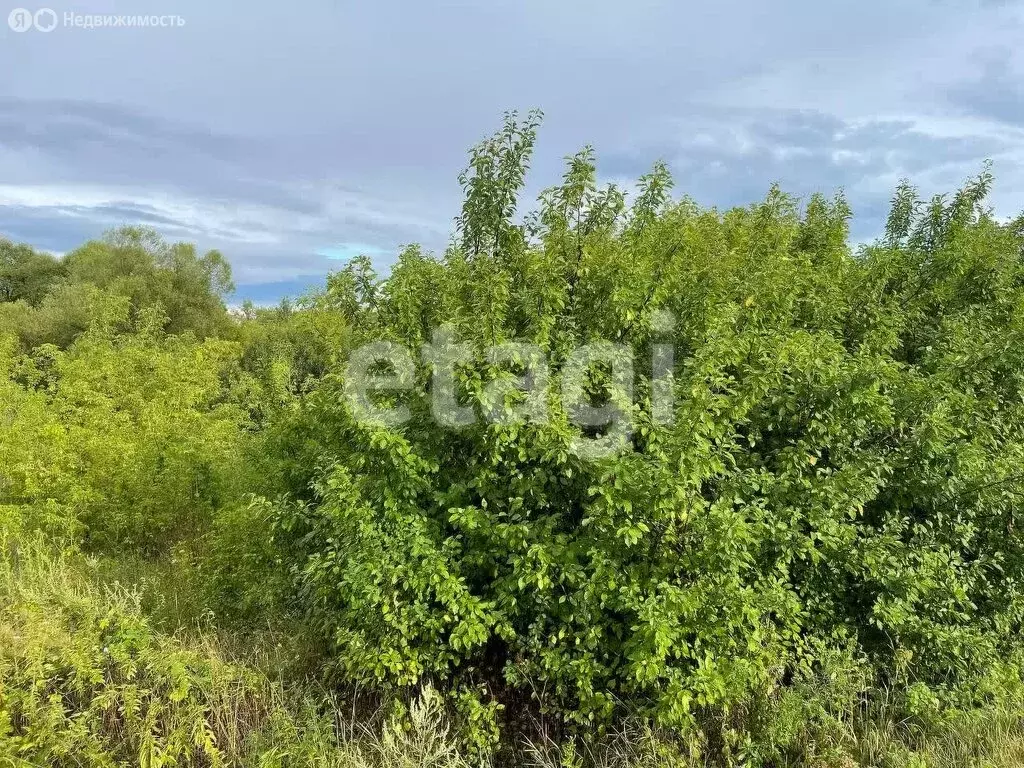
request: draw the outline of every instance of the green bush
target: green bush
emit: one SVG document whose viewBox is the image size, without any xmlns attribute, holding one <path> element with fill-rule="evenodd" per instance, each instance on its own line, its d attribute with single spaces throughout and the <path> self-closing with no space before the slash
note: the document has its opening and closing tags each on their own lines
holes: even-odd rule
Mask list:
<svg viewBox="0 0 1024 768">
<path fill-rule="evenodd" d="M 570 158 L 563 185 L 542 194 L 539 210 L 519 223 L 514 216 L 534 140 L 533 115 L 475 148 L 462 181 L 467 194 L 453 245 L 438 259 L 409 248 L 383 282 L 357 263 L 334 286 L 352 316 L 356 343 L 390 342 L 412 349 L 412 391 L 377 393 L 373 406 L 406 405 L 411 418 L 398 425 L 368 419 L 343 368 L 328 375 L 276 435 L 290 499 L 278 506 L 275 536 L 301 608 L 333 649 L 338 672 L 349 679 L 405 685 L 431 680 L 456 688 L 485 722 L 504 704 L 511 719 L 527 701 L 570 722 L 603 726 L 636 712 L 680 733 L 716 727 L 721 745 L 756 726 L 756 703 L 777 688 L 819 675 L 828 655 L 852 649 L 879 686 L 920 683 L 951 707 L 993 696 L 979 680 L 1017 680 L 1020 670 L 1005 661 L 1020 647 L 1022 560 L 1018 515 L 1024 453 L 1024 219 L 1001 223 L 983 206 L 991 182 L 987 171 L 953 196 L 922 203 L 908 184 L 898 188 L 884 239 L 856 250 L 848 242 L 849 209 L 841 196 L 798 201 L 774 188 L 762 203 L 723 212 L 670 198 L 671 179 L 661 165 L 640 180 L 632 206 L 615 187 L 599 188 L 590 150 Z M 602 430 L 577 427 L 559 380 L 580 344 L 618 343 L 635 362 L 631 376 L 616 376 L 613 361 L 590 367 L 582 385 L 589 405 L 613 404 L 630 428 L 616 451 L 595 457 L 579 447 Z M 523 396 L 514 385 L 499 391 L 490 382 L 519 375 L 530 362 L 497 363 L 486 354 L 490 346 L 528 341 L 550 362 L 549 419 L 486 420 L 486 412 L 522 413 Z M 430 405 L 445 381 L 420 359 L 419 348 L 441 326 L 468 348 L 448 384 L 477 415 L 457 427 L 440 424 Z"/>
<path fill-rule="evenodd" d="M 130 310 L 128 298 L 108 296 L 89 326 L 66 351 L 47 344 L 20 355 L 12 338 L 0 336 L 0 417 L 6 424 L 0 432 L 0 505 L 31 515 L 56 504 L 68 524 L 79 523 L 91 546 L 116 551 L 126 548 L 154 552 L 208 524 L 216 510 L 236 501 L 247 486 L 245 430 L 250 409 L 237 380 L 246 378 L 240 369 L 240 345 L 230 341 L 166 335 L 156 315 L 133 334 L 119 331 Z"/>
</svg>

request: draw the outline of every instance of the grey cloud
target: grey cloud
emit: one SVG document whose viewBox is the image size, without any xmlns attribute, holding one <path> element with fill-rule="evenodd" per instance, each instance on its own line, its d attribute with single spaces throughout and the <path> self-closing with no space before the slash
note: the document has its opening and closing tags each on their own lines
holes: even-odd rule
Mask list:
<svg viewBox="0 0 1024 768">
<path fill-rule="evenodd" d="M 97 235 L 95 224 L 91 221 L 68 215 L 62 215 L 59 211 L 44 210 L 34 207 L 6 205 L 0 207 L 0 237 L 29 242 L 42 249 L 61 253 L 70 248 L 78 245 Z"/>
<path fill-rule="evenodd" d="M 443 243 L 442 230 L 399 196 L 392 200 L 328 181 L 324 168 L 311 173 L 319 147 L 310 142 L 280 141 L 216 134 L 186 124 L 158 119 L 117 105 L 58 100 L 41 101 L 6 99 L 0 105 L 0 178 L 9 184 L 70 190 L 58 204 L 7 205 L 2 232 L 56 250 L 66 250 L 112 226 L 127 222 L 154 225 L 168 237 L 197 240 L 204 247 L 218 247 L 227 253 L 244 279 L 265 279 L 311 272 L 322 274 L 333 265 L 315 250 L 339 242 L 370 242 L 389 249 L 406 242 L 425 241 L 435 246 Z M 76 204 L 76 186 L 85 187 L 81 194 L 108 191 L 100 202 Z M 126 198 L 126 189 L 155 200 L 152 204 Z M 196 222 L 181 209 L 194 207 L 200 215 Z M 275 245 L 253 245 L 252 240 L 280 241 Z"/>
<path fill-rule="evenodd" d="M 1005 51 L 989 52 L 982 58 L 981 70 L 978 76 L 949 88 L 945 94 L 951 106 L 973 115 L 1024 128 L 1024 66 L 1016 65 L 1013 51 Z"/>
<path fill-rule="evenodd" d="M 205 247 L 218 247 L 233 259 L 242 282 L 285 281 L 297 275 L 320 274 L 337 265 L 316 254 L 325 247 L 348 241 L 374 244 L 393 254 L 399 244 L 418 241 L 436 249 L 442 247 L 451 218 L 438 214 L 439 207 L 400 199 L 375 201 L 361 192 L 330 185 L 316 186 L 289 176 L 287 168 L 267 164 L 265 173 L 278 173 L 280 181 L 242 179 L 240 173 L 260 168 L 259 158 L 248 166 L 233 149 L 215 150 L 232 142 L 218 135 L 195 141 L 196 131 L 180 125 L 168 125 L 118 109 L 95 105 L 33 104 L 27 109 L 44 129 L 19 133 L 21 144 L 46 156 L 50 127 L 73 143 L 89 144 L 94 136 L 102 150 L 94 157 L 86 153 L 68 175 L 50 180 L 115 183 L 122 178 L 105 174 L 106 163 L 121 145 L 106 138 L 131 132 L 130 146 L 146 146 L 151 139 L 174 149 L 174 164 L 157 157 L 139 177 L 188 195 L 201 208 L 216 209 L 216 214 L 195 220 L 173 206 L 114 197 L 89 205 L 68 203 L 9 209 L 0 224 L 44 246 L 63 251 L 78 244 L 51 233 L 41 237 L 42 222 L 52 222 L 53 232 L 95 237 L 99 230 L 123 222 L 149 223 L 173 238 L 195 240 Z M 605 177 L 635 179 L 660 158 L 669 161 L 680 191 L 708 204 L 726 206 L 760 200 L 774 180 L 799 196 L 844 189 L 855 209 L 855 235 L 866 238 L 878 233 L 895 181 L 905 175 L 923 183 L 926 192 L 947 189 L 978 170 L 986 157 L 1004 158 L 1020 148 L 1008 140 L 972 135 L 945 137 L 929 134 L 908 120 L 851 121 L 812 110 L 755 110 L 694 104 L 689 118 L 665 122 L 629 147 L 598 148 L 600 170 Z M 530 186 L 533 191 L 557 178 L 560 159 L 548 156 L 534 168 Z M 192 167 L 181 174 L 183 161 L 210 151 L 220 165 Z M 88 129 L 75 133 L 76 120 L 65 120 L 64 115 L 89 116 Z M 437 173 L 454 177 L 455 168 Z M 543 127 L 539 146 L 546 146 Z"/>
<path fill-rule="evenodd" d="M 997 137 L 932 135 L 909 120 L 847 121 L 832 115 L 806 111 L 766 110 L 703 110 L 702 117 L 679 121 L 672 138 L 611 155 L 601 169 L 612 176 L 636 177 L 659 158 L 669 163 L 679 190 L 706 204 L 739 205 L 762 199 L 771 184 L 778 181 L 784 190 L 805 198 L 812 193 L 844 191 L 854 210 L 854 236 L 868 239 L 879 232 L 896 182 L 905 176 L 921 187 L 924 194 L 949 191 L 980 170 L 986 158 L 995 158 L 997 173 L 1001 168 L 1013 171 L 1020 166 L 1015 156 L 1022 145 Z"/>
<path fill-rule="evenodd" d="M 310 0 L 300 8 L 258 0 L 243 6 L 204 0 L 177 0 L 174 10 L 187 20 L 179 30 L 56 30 L 48 35 L 14 34 L 0 26 L 0 71 L 15 73 L 0 85 L 0 231 L 63 251 L 118 220 L 150 222 L 172 235 L 224 250 L 242 283 L 287 282 L 335 267 L 315 252 L 342 243 L 366 243 L 390 253 L 402 242 L 443 248 L 460 199 L 456 176 L 469 145 L 496 126 L 504 108 L 541 106 L 547 114 L 530 178 L 530 193 L 559 180 L 563 156 L 593 142 L 605 176 L 634 178 L 663 156 L 675 169 L 679 188 L 705 202 L 726 205 L 759 199 L 774 179 L 798 194 L 845 187 L 865 233 L 877 228 L 896 177 L 908 174 L 929 190 L 958 182 L 994 157 L 1002 205 L 1019 208 L 1024 191 L 1024 148 L 1014 54 L 993 55 L 986 71 L 976 52 L 1020 39 L 1020 9 L 991 0 L 926 0 L 767 4 L 746 0 L 696 4 L 609 0 L 510 0 L 445 2 Z M 930 119 L 973 115 L 984 126 L 931 131 Z M 124 13 L 115 0 L 87 0 L 80 13 Z M 137 0 L 130 13 L 167 12 L 162 0 Z"/>
<path fill-rule="evenodd" d="M 117 105 L 70 100 L 44 100 L 8 99 L 0 101 L 0 147 L 10 153 L 34 152 L 46 159 L 53 175 L 60 182 L 155 184 L 186 190 L 200 186 L 205 194 L 230 198 L 255 199 L 304 212 L 314 212 L 313 204 L 268 182 L 269 170 L 282 168 L 283 162 L 274 163 L 275 146 L 245 136 L 227 136 L 171 121 L 161 120 Z M 37 183 L 44 180 L 37 173 L 19 180 Z"/>
</svg>

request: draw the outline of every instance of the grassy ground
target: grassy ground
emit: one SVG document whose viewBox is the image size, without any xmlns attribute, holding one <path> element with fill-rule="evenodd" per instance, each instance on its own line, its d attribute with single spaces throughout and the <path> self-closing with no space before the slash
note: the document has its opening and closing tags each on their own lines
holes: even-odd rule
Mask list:
<svg viewBox="0 0 1024 768">
<path fill-rule="evenodd" d="M 170 633 L 156 629 L 138 589 L 103 583 L 112 569 L 75 554 L 54 554 L 40 544 L 6 543 L 0 563 L 0 766 L 44 765 L 49 766 L 343 766 L 347 768 L 456 768 L 481 764 L 463 754 L 445 717 L 442 696 L 428 689 L 411 701 L 404 716 L 354 713 L 324 690 L 275 679 L 276 660 L 257 643 L 244 651 L 211 632 Z M 852 713 L 827 737 L 794 751 L 791 765 L 850 766 L 1015 768 L 1024 765 L 1024 732 L 1020 710 L 1003 707 L 956 717 L 929 729 L 888 715 L 884 706 Z M 542 768 L 690 766 L 714 764 L 707 755 L 673 748 L 639 725 L 590 748 L 538 738 L 517 748 L 512 763 Z"/>
<path fill-rule="evenodd" d="M 352 722 L 325 692 L 290 690 L 261 671 L 261 665 L 228 658 L 212 636 L 192 637 L 188 642 L 156 632 L 140 608 L 140 594 L 120 587 L 99 587 L 87 572 L 94 566 L 74 556 L 52 556 L 37 546 L 8 549 L 0 563 L 0 765 L 98 766 L 103 765 L 166 765 L 347 766 L 463 766 L 444 721 L 438 694 L 426 691 L 401 723 L 378 717 L 364 724 Z"/>
</svg>

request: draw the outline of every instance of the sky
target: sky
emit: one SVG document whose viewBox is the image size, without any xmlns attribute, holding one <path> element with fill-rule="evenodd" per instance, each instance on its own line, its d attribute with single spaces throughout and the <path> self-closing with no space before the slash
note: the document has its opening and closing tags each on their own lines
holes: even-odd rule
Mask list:
<svg viewBox="0 0 1024 768">
<path fill-rule="evenodd" d="M 233 265 L 238 300 L 268 303 L 302 292 L 352 255 L 366 253 L 384 270 L 403 244 L 418 243 L 436 252 L 445 248 L 462 197 L 457 180 L 470 146 L 499 127 L 505 110 L 538 107 L 545 112 L 526 198 L 559 180 L 565 156 L 593 144 L 602 179 L 628 184 L 663 159 L 674 173 L 677 193 L 723 207 L 761 200 L 774 181 L 796 195 L 843 190 L 854 209 L 853 237 L 867 241 L 881 230 L 895 184 L 906 176 L 926 194 L 954 190 L 990 158 L 997 178 L 992 202 L 999 215 L 1016 215 L 1024 203 L 1024 0 L 672 0 L 483 0 L 455 2 L 424 0 L 309 0 L 293 2 L 206 0 L 45 0 L 58 19 L 55 29 L 17 31 L 3 21 L 17 7 L 37 12 L 36 0 L 0 0 L 0 235 L 61 254 L 121 223 L 152 225 L 166 237 L 220 250 Z M 90 28 L 65 23 L 65 15 L 174 15 L 182 25 Z"/>
</svg>

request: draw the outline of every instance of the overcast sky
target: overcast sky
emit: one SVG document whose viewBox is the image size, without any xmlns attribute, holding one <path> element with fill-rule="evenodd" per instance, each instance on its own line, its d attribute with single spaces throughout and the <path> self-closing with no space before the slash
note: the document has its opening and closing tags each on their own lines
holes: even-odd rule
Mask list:
<svg viewBox="0 0 1024 768">
<path fill-rule="evenodd" d="M 995 162 L 997 212 L 1009 215 L 1024 209 L 1024 0 L 709 0 L 702 2 L 635 0 L 477 0 L 473 2 L 307 0 L 303 3 L 223 0 L 48 1 L 61 20 L 53 31 L 14 31 L 3 21 L 16 6 L 37 10 L 35 2 L 4 0 L 0 8 L 0 235 L 62 253 L 120 223 L 149 223 L 172 239 L 221 249 L 233 264 L 240 296 L 268 302 L 321 279 L 344 255 L 366 251 L 384 266 L 402 243 L 444 248 L 461 197 L 456 179 L 470 145 L 499 126 L 503 110 L 539 107 L 546 112 L 529 186 L 533 192 L 558 180 L 563 156 L 591 143 L 606 179 L 635 179 L 661 157 L 673 168 L 679 191 L 711 205 L 747 204 L 761 198 L 774 180 L 798 195 L 844 188 L 854 208 L 856 237 L 877 234 L 895 183 L 905 175 L 928 193 L 952 189 L 990 158 Z M 62 24 L 64 14 L 175 14 L 185 21 L 181 27 L 83 29 Z"/>
</svg>

